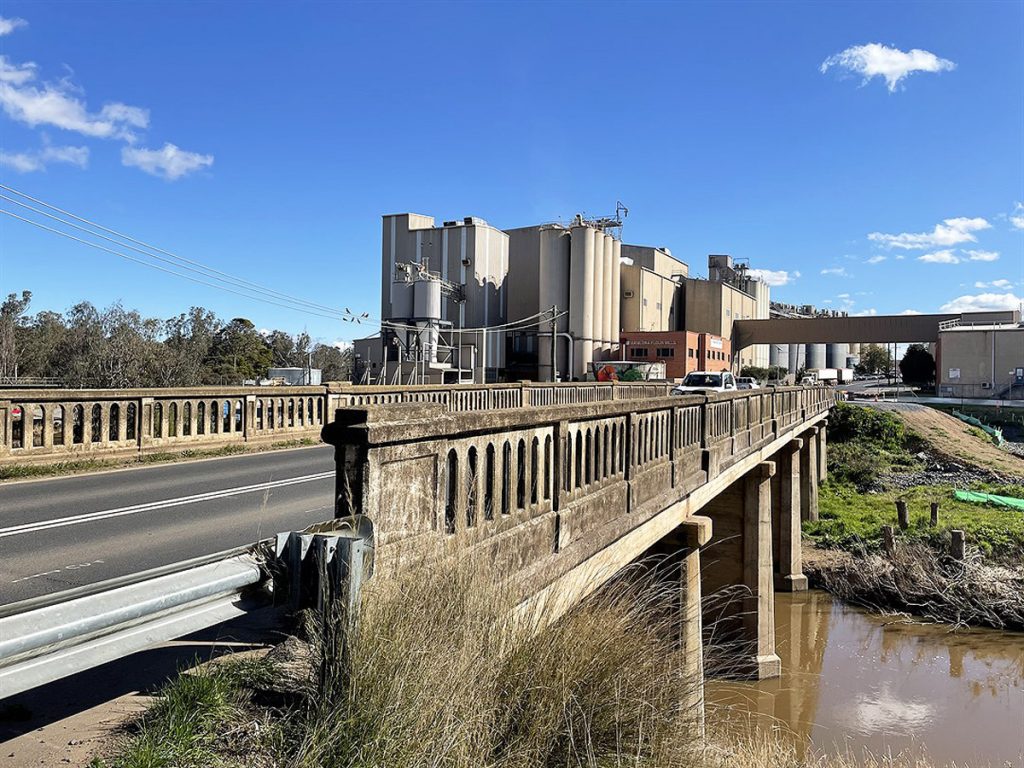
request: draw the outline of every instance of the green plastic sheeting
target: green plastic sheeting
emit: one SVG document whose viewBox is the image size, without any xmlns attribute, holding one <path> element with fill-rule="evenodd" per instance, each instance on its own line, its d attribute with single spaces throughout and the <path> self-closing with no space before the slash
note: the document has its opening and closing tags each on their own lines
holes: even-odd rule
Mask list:
<svg viewBox="0 0 1024 768">
<path fill-rule="evenodd" d="M 1002 506 L 1018 509 L 1024 511 L 1024 499 L 1011 497 L 1002 496 L 980 492 L 956 490 L 954 493 L 956 500 L 978 503 L 991 503 Z"/>
<path fill-rule="evenodd" d="M 954 409 L 952 414 L 962 421 L 985 431 L 992 439 L 995 444 L 999 446 L 1003 445 L 1005 441 L 1001 430 L 988 425 L 976 418 L 960 412 Z"/>
</svg>

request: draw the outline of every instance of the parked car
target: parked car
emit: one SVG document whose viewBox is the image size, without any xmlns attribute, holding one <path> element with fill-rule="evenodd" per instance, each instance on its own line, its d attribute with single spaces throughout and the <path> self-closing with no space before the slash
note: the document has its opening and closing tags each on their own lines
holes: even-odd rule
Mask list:
<svg viewBox="0 0 1024 768">
<path fill-rule="evenodd" d="M 737 384 L 733 374 L 726 372 L 695 371 L 687 374 L 682 383 L 673 388 L 671 392 L 674 396 L 693 392 L 724 392 L 737 390 Z"/>
<path fill-rule="evenodd" d="M 736 377 L 736 384 L 738 390 L 746 390 L 761 389 L 760 385 L 754 377 Z"/>
</svg>

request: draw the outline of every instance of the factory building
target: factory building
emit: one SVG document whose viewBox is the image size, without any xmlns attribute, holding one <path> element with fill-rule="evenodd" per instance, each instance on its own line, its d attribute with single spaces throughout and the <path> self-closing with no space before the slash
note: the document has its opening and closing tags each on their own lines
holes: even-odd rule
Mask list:
<svg viewBox="0 0 1024 768">
<path fill-rule="evenodd" d="M 621 241 L 614 231 L 622 224 L 614 219 L 585 220 L 578 215 L 571 225 L 547 224 L 506 230 L 509 240 L 508 282 L 514 288 L 508 292 L 507 315 L 513 321 L 534 317 L 557 308 L 559 316 L 555 322 L 555 373 L 560 380 L 585 379 L 592 362 L 617 359 L 620 322 L 619 286 L 621 279 Z M 551 322 L 546 322 L 510 331 L 507 373 L 510 379 L 550 380 L 552 373 Z"/>
<path fill-rule="evenodd" d="M 507 279 L 509 268 L 509 236 L 475 216 L 446 222 L 438 228 L 433 217 L 409 213 L 382 216 L 382 246 L 381 317 L 388 322 L 379 335 L 354 342 L 358 380 L 370 383 L 435 383 L 471 381 L 495 381 L 504 377 L 506 334 L 503 330 L 478 330 L 506 324 Z"/>
<path fill-rule="evenodd" d="M 951 324 L 947 327 L 940 327 L 936 356 L 937 395 L 951 397 L 1000 399 L 1024 399 L 1024 325 L 1019 322 L 984 325 L 961 325 Z"/>
<path fill-rule="evenodd" d="M 623 359 L 630 362 L 645 363 L 659 362 L 665 364 L 667 379 L 681 378 L 693 371 L 718 371 L 730 368 L 731 348 L 729 340 L 711 334 L 688 331 L 623 331 L 621 339 Z"/>
<path fill-rule="evenodd" d="M 705 360 L 714 368 L 759 364 L 761 354 L 767 363 L 767 347 L 744 350 L 739 361 L 728 359 L 733 320 L 767 317 L 770 289 L 727 256 L 709 256 L 710 280 L 690 278 L 687 264 L 675 258 L 667 248 L 622 243 L 620 205 L 615 216 L 590 220 L 578 215 L 568 224 L 552 223 L 500 231 L 480 218 L 468 217 L 436 225 L 433 217 L 409 213 L 382 216 L 381 334 L 355 341 L 355 380 L 365 383 L 449 383 L 512 380 L 586 379 L 594 363 L 627 359 L 621 347 L 622 333 L 684 333 L 678 348 L 687 350 L 687 361 Z M 703 346 L 686 342 L 686 331 L 709 341 Z M 710 347 L 712 337 L 723 347 Z"/>
</svg>

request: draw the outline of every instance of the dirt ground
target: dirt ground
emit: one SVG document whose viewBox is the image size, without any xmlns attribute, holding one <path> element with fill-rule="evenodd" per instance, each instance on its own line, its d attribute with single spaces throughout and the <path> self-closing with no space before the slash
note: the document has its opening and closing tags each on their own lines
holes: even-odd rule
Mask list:
<svg viewBox="0 0 1024 768">
<path fill-rule="evenodd" d="M 988 440 L 982 440 L 972 433 L 970 426 L 954 417 L 927 406 L 908 403 L 858 402 L 857 405 L 864 405 L 895 413 L 904 421 L 905 425 L 930 443 L 936 451 L 956 461 L 994 471 L 1000 474 L 1018 478 L 1024 481 L 1024 460 L 998 447 Z"/>
</svg>

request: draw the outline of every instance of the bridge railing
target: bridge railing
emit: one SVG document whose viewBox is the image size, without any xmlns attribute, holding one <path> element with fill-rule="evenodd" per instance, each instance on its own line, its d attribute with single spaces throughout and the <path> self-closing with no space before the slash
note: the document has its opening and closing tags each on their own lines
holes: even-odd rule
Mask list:
<svg viewBox="0 0 1024 768">
<path fill-rule="evenodd" d="M 376 524 L 379 563 L 385 568 L 427 551 L 469 547 L 486 553 L 500 572 L 540 564 L 550 555 L 571 552 L 563 561 L 587 556 L 609 536 L 621 534 L 783 434 L 819 418 L 835 401 L 831 390 L 817 387 L 755 390 L 718 395 L 666 396 L 499 410 L 452 411 L 446 402 L 339 408 L 323 437 L 338 449 L 337 515 L 367 514 Z M 615 390 L 590 388 L 586 396 Z"/>
<path fill-rule="evenodd" d="M 112 456 L 193 448 L 208 448 L 234 442 L 270 441 L 318 435 L 331 408 L 324 387 L 260 388 L 222 388 L 91 390 L 44 389 L 0 391 L 0 456 L 29 461 L 79 458 L 100 455 Z"/>
</svg>

